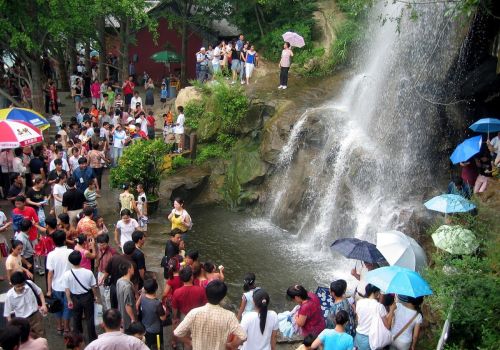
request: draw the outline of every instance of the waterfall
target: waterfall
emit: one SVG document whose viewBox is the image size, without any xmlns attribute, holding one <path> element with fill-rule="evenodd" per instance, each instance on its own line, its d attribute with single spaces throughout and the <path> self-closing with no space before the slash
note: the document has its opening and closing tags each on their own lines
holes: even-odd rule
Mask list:
<svg viewBox="0 0 500 350">
<path fill-rule="evenodd" d="M 322 248 L 328 247 L 334 239 L 341 237 L 356 237 L 373 241 L 376 232 L 402 226 L 401 211 L 421 207 L 423 195 L 428 188 L 437 187 L 442 170 L 435 164 L 447 163 L 436 151 L 441 133 L 437 106 L 429 101 L 439 95 L 458 49 L 455 38 L 457 34 L 451 17 L 445 15 L 445 7 L 441 3 L 418 7 L 420 16 L 417 20 L 402 19 L 397 30 L 397 21 L 380 22 L 380 16 L 390 18 L 399 16 L 404 5 L 397 3 L 379 4 L 372 9 L 366 38 L 355 64 L 355 72 L 346 82 L 340 94 L 320 107 L 307 110 L 296 122 L 280 155 L 276 174 L 273 181 L 268 212 L 272 221 L 280 224 L 293 221 L 300 238 Z M 317 145 L 310 145 L 311 138 L 298 136 L 312 128 L 310 121 L 313 116 L 322 125 L 314 129 Z"/>
</svg>

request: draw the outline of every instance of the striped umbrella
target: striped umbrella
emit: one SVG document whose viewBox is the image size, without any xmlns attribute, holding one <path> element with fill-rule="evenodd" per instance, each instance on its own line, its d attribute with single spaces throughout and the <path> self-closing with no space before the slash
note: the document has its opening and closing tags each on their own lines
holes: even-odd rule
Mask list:
<svg viewBox="0 0 500 350">
<path fill-rule="evenodd" d="M 43 138 L 41 130 L 31 124 L 26 122 L 20 121 L 2 120 L 4 121 L 0 121 L 0 149 L 11 148 L 23 147 L 42 142 Z"/>
<path fill-rule="evenodd" d="M 21 121 L 29 123 L 42 130 L 49 128 L 50 124 L 44 117 L 35 111 L 30 109 L 20 108 L 8 108 L 0 110 L 0 120 L 8 120 Z"/>
</svg>

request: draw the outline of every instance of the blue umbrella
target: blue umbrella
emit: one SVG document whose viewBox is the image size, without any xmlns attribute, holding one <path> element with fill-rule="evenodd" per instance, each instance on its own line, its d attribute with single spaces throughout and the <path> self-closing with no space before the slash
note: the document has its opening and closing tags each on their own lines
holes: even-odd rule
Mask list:
<svg viewBox="0 0 500 350">
<path fill-rule="evenodd" d="M 373 243 L 372 243 L 354 238 L 342 238 L 336 240 L 332 243 L 331 248 L 346 257 L 351 259 L 355 259 L 370 263 L 376 263 L 384 260 L 383 256 Z"/>
<path fill-rule="evenodd" d="M 469 128 L 474 131 L 476 132 L 485 133 L 495 132 L 500 131 L 500 119 L 492 118 L 484 118 L 479 120 L 472 124 Z"/>
<path fill-rule="evenodd" d="M 420 296 L 431 295 L 432 291 L 426 281 L 416 272 L 409 269 L 394 265 L 395 266 L 388 266 L 375 269 L 368 272 L 365 279 L 366 282 L 376 286 L 386 293 L 393 293 L 413 297 L 415 298 Z"/>
<path fill-rule="evenodd" d="M 471 138 L 467 139 L 457 146 L 450 157 L 453 164 L 455 164 L 469 160 L 471 157 L 480 152 L 482 141 L 482 136 L 476 136 Z"/>
<path fill-rule="evenodd" d="M 431 199 L 424 203 L 424 205 L 427 209 L 447 214 L 453 213 L 468 212 L 476 208 L 476 207 L 473 203 L 461 196 L 453 194 L 444 194 L 435 197 Z"/>
</svg>

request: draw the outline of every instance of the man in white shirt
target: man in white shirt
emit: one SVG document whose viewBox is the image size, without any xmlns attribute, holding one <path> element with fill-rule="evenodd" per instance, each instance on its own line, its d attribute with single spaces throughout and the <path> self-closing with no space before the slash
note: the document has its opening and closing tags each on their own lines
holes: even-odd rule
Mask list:
<svg viewBox="0 0 500 350">
<path fill-rule="evenodd" d="M 137 104 L 140 104 L 141 109 L 142 107 L 142 99 L 139 95 L 138 91 L 134 91 L 134 94 L 132 98 L 131 97 L 130 107 L 133 113 L 135 112 L 137 108 Z"/>
<path fill-rule="evenodd" d="M 489 141 L 488 141 L 491 146 L 493 147 L 494 151 L 497 155 L 500 154 L 500 132 L 498 132 L 497 136 L 496 136 Z"/>
<path fill-rule="evenodd" d="M 60 300 L 63 306 L 63 311 L 55 313 L 57 320 L 57 331 L 70 331 L 69 323 L 71 316 L 71 309 L 69 309 L 65 294 L 65 285 L 63 277 L 64 273 L 71 268 L 68 257 L 73 250 L 69 249 L 65 246 L 66 238 L 66 234 L 63 230 L 58 230 L 53 233 L 52 237 L 56 248 L 47 255 L 46 267 L 48 271 L 47 284 L 47 296 L 52 296 Z"/>
<path fill-rule="evenodd" d="M 221 51 L 222 43 L 218 45 L 217 45 L 213 51 L 213 57 L 212 62 L 213 72 L 214 76 L 218 74 L 220 71 L 220 63 Z"/>
<path fill-rule="evenodd" d="M 63 277 L 65 288 L 65 295 L 68 302 L 68 307 L 72 309 L 73 329 L 83 335 L 82 319 L 84 314 L 86 319 L 87 332 L 90 341 L 97 339 L 94 320 L 94 301 L 98 303 L 98 297 L 93 297 L 98 295 L 97 285 L 95 277 L 92 272 L 88 269 L 80 267 L 82 256 L 80 252 L 73 250 L 68 257 L 68 261 L 74 266 L 64 273 Z"/>
<path fill-rule="evenodd" d="M 62 163 L 62 169 L 67 172 L 69 173 L 70 169 L 70 167 L 67 161 L 63 150 L 59 150 L 56 155 L 56 158 L 54 158 L 51 162 L 49 166 L 49 171 L 51 171 L 55 170 L 55 166 L 54 161 L 55 159 L 61 159 Z"/>
<path fill-rule="evenodd" d="M 179 114 L 176 121 L 174 133 L 175 133 L 175 139 L 178 147 L 177 149 L 177 153 L 182 153 L 183 148 L 184 144 L 184 129 L 185 117 L 183 112 L 184 110 L 183 106 L 178 106 L 177 109 Z"/>
<path fill-rule="evenodd" d="M 26 318 L 30 322 L 31 330 L 36 336 L 42 337 L 44 336 L 43 317 L 41 313 L 45 314 L 47 313 L 47 309 L 44 296 L 42 291 L 36 284 L 31 281 L 27 281 L 24 273 L 20 271 L 16 271 L 11 274 L 10 281 L 13 287 L 7 292 L 4 307 L 4 316 L 9 322 L 13 313 L 17 317 Z"/>
</svg>

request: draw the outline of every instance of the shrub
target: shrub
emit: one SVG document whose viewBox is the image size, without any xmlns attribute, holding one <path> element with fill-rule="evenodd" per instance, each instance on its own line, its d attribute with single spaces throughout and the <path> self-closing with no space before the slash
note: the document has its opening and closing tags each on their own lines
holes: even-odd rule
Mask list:
<svg viewBox="0 0 500 350">
<path fill-rule="evenodd" d="M 185 116 L 185 124 L 192 129 L 197 129 L 199 125 L 199 120 L 203 115 L 205 111 L 204 110 L 204 106 L 202 102 L 192 100 L 194 101 L 189 101 L 186 105 L 184 110 Z"/>
<path fill-rule="evenodd" d="M 228 154 L 228 153 L 221 144 L 210 144 L 208 145 L 200 146 L 195 162 L 195 164 L 200 165 L 209 159 L 226 158 Z"/>
<path fill-rule="evenodd" d="M 191 160 L 188 159 L 181 156 L 174 156 L 172 159 L 172 167 L 175 171 L 176 170 L 180 168 L 188 166 L 191 164 Z"/>
<path fill-rule="evenodd" d="M 110 183 L 112 188 L 120 188 L 124 184 L 130 184 L 135 187 L 139 182 L 143 184 L 145 192 L 154 198 L 158 196 L 158 191 L 162 175 L 165 170 L 164 163 L 164 158 L 170 148 L 161 138 L 156 140 L 138 141 L 125 148 L 123 155 L 120 159 L 117 167 L 112 169 L 110 173 Z"/>
</svg>

